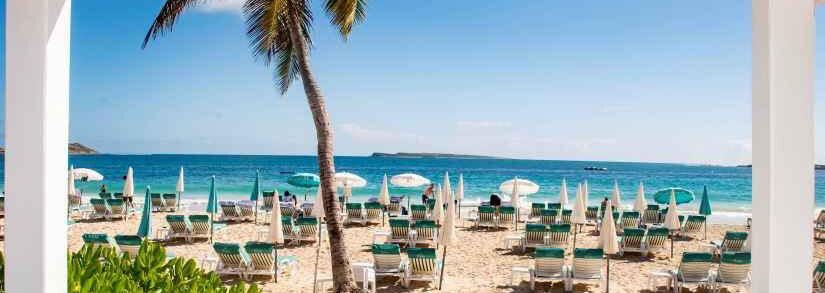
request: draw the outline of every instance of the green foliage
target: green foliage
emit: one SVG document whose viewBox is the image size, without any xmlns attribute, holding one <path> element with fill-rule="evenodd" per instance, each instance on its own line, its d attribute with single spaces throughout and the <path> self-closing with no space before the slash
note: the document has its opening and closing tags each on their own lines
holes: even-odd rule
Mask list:
<svg viewBox="0 0 825 293">
<path fill-rule="evenodd" d="M 100 292 L 134 293 L 141 292 L 165 292 L 176 293 L 193 292 L 216 293 L 258 293 L 263 292 L 254 285 L 247 287 L 243 282 L 227 288 L 214 272 L 206 272 L 197 267 L 194 261 L 190 259 L 176 258 L 167 261 L 165 250 L 162 246 L 144 241 L 136 258 L 131 260 L 127 254 L 118 254 L 114 249 L 100 246 L 96 248 L 85 246 L 78 252 L 70 253 L 68 257 L 68 292 L 75 293 Z"/>
</svg>

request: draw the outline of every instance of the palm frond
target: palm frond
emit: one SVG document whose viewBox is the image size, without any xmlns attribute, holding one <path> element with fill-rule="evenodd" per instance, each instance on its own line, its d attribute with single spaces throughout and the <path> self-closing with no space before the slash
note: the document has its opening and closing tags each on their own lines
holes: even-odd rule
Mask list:
<svg viewBox="0 0 825 293">
<path fill-rule="evenodd" d="M 307 4 L 306 0 L 247 0 L 244 6 L 244 14 L 246 19 L 247 31 L 254 57 L 258 60 L 262 59 L 267 66 L 271 65 L 277 61 L 275 77 L 278 81 L 281 94 L 285 94 L 292 83 L 298 75 L 300 66 L 289 32 L 291 25 L 289 18 L 290 12 L 298 14 L 304 42 L 310 47 L 312 43 L 309 33 L 311 28 L 312 16 L 310 9 Z"/>
<path fill-rule="evenodd" d="M 339 32 L 344 39 L 347 39 L 354 25 L 362 23 L 366 17 L 367 0 L 326 0 L 325 7 L 326 12 L 331 18 L 330 22 L 339 28 Z"/>
<path fill-rule="evenodd" d="M 145 37 L 141 47 L 145 49 L 149 41 L 155 39 L 160 35 L 162 35 L 166 32 L 171 31 L 179 15 L 181 15 L 183 11 L 196 5 L 201 1 L 198 0 L 167 0 L 155 19 L 154 23 L 151 26 Z"/>
</svg>

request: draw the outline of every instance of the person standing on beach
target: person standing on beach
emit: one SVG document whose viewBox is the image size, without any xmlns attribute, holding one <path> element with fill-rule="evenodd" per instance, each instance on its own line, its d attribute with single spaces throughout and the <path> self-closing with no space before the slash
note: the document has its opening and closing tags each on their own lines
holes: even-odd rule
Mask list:
<svg viewBox="0 0 825 293">
<path fill-rule="evenodd" d="M 100 188 L 100 193 L 106 193 L 107 191 L 107 189 L 106 184 L 102 184 Z"/>
<path fill-rule="evenodd" d="M 430 184 L 427 188 L 422 195 L 422 204 L 426 204 L 429 198 L 433 193 L 434 188 L 434 184 Z"/>
</svg>

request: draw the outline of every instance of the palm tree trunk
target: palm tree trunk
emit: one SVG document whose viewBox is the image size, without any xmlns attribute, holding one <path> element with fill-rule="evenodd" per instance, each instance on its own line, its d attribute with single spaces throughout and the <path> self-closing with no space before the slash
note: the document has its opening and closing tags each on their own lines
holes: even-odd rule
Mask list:
<svg viewBox="0 0 825 293">
<path fill-rule="evenodd" d="M 334 172 L 335 174 L 333 155 L 333 135 L 328 114 L 326 110 L 324 98 L 313 74 L 310 69 L 310 65 L 307 46 L 302 37 L 303 34 L 295 11 L 291 11 L 290 20 L 290 37 L 300 64 L 300 74 L 303 86 L 314 121 L 318 143 L 317 148 L 322 192 L 330 249 L 334 292 L 355 292 L 357 288 L 350 267 L 349 255 L 346 248 L 343 237 L 343 226 L 337 216 L 339 212 L 335 203 Z"/>
</svg>

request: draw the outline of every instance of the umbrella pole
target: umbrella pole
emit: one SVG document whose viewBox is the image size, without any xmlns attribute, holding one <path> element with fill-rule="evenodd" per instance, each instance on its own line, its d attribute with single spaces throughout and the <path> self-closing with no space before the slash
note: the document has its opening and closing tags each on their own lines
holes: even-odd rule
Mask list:
<svg viewBox="0 0 825 293">
<path fill-rule="evenodd" d="M 318 265 L 319 259 L 319 254 L 321 243 L 321 233 L 319 228 L 318 234 L 319 234 L 318 240 L 318 244 L 316 250 L 316 255 L 315 268 L 314 275 L 313 288 L 313 292 L 316 292 L 317 280 Z M 319 226 L 320 228 L 320 223 L 319 222 Z"/>
<path fill-rule="evenodd" d="M 213 243 L 214 225 L 214 212 L 210 214 L 210 243 Z"/>
<path fill-rule="evenodd" d="M 444 270 L 446 262 L 447 247 L 445 244 L 442 258 L 442 262 L 440 274 L 439 289 L 440 290 L 442 289 L 443 279 Z"/>
<path fill-rule="evenodd" d="M 579 225 L 580 224 L 575 224 L 574 233 L 574 237 L 573 248 L 574 252 L 576 248 L 576 240 L 577 232 Z"/>
<path fill-rule="evenodd" d="M 257 225 L 257 221 L 258 209 L 258 200 L 256 197 L 255 206 L 255 225 Z"/>
<path fill-rule="evenodd" d="M 704 240 L 708 239 L 707 238 L 707 218 L 704 223 Z"/>
<path fill-rule="evenodd" d="M 606 274 L 607 275 L 606 280 L 606 290 L 605 292 L 609 293 L 610 275 L 609 262 L 610 254 L 606 255 L 606 261 L 607 265 Z"/>
<path fill-rule="evenodd" d="M 461 227 L 463 227 L 463 223 L 461 216 L 461 200 L 458 200 L 458 213 L 459 223 L 461 223 Z"/>
<path fill-rule="evenodd" d="M 176 204 L 177 204 L 176 208 L 176 212 L 179 212 L 180 210 L 180 205 L 181 197 L 182 193 L 180 192 L 178 192 L 178 198 Z"/>
<path fill-rule="evenodd" d="M 671 260 L 673 258 L 674 250 L 674 241 L 673 237 L 674 237 L 672 233 L 670 233 L 671 247 L 671 252 L 670 256 Z"/>
</svg>

